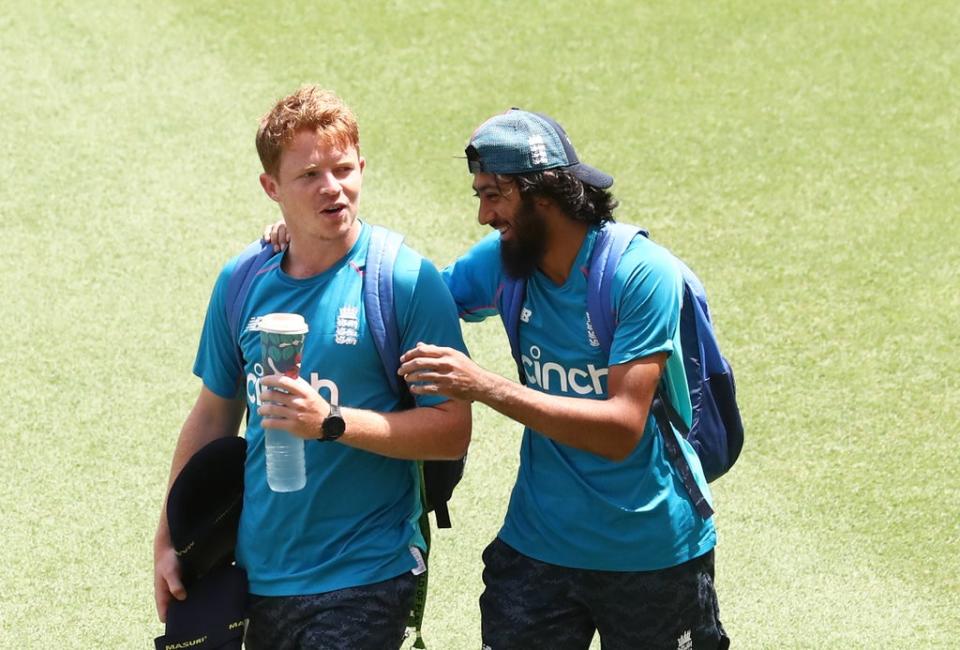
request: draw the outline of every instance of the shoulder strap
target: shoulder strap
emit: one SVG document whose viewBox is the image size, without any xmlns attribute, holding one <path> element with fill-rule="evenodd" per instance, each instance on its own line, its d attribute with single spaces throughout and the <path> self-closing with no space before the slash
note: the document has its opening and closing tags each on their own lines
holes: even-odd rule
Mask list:
<svg viewBox="0 0 960 650">
<path fill-rule="evenodd" d="M 646 236 L 647 232 L 635 226 L 608 221 L 597 233 L 589 263 L 588 278 L 587 307 L 593 330 L 605 354 L 609 355 L 617 319 L 612 303 L 612 285 L 617 266 L 623 254 L 630 243 L 638 234 Z"/>
<path fill-rule="evenodd" d="M 393 280 L 393 270 L 404 236 L 380 226 L 372 225 L 370 239 L 367 252 L 363 280 L 363 298 L 366 321 L 372 335 L 389 384 L 394 393 L 402 396 L 409 395 L 405 382 L 401 381 L 398 374 L 400 351 L 399 332 L 396 320 Z"/>
<path fill-rule="evenodd" d="M 522 364 L 519 340 L 519 331 L 520 315 L 526 292 L 526 280 L 510 277 L 504 273 L 503 281 L 498 289 L 495 301 L 507 335 L 513 357 L 517 366 L 519 381 L 523 384 L 527 383 Z"/>
<path fill-rule="evenodd" d="M 371 233 L 366 258 L 362 286 L 365 317 L 391 389 L 405 405 L 413 406 L 413 398 L 406 383 L 398 375 L 400 351 L 399 331 L 395 309 L 393 271 L 404 236 L 380 226 L 371 225 Z M 414 602 L 406 626 L 414 628 L 415 638 L 414 648 L 426 648 L 422 635 L 422 622 L 425 611 L 429 571 L 423 571 L 418 577 Z M 430 539 L 430 524 L 426 506 L 426 493 L 423 461 L 417 466 L 420 474 L 420 485 L 422 509 L 419 525 L 427 546 L 425 561 L 429 557 Z M 445 504 L 441 504 L 434 510 L 439 523 L 442 511 L 449 528 L 449 518 Z"/>
<path fill-rule="evenodd" d="M 277 254 L 270 243 L 262 240 L 257 240 L 248 245 L 238 257 L 237 262 L 228 280 L 225 299 L 225 307 L 228 326 L 236 344 L 236 351 L 241 370 L 243 366 L 239 343 L 242 326 L 240 320 L 242 309 L 255 277 L 274 268 L 278 262 L 273 264 L 267 264 Z"/>
</svg>

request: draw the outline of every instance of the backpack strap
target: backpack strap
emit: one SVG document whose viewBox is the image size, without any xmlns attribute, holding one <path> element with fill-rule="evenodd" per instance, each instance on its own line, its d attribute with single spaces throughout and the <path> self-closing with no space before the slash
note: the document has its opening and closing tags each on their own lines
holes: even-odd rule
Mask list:
<svg viewBox="0 0 960 650">
<path fill-rule="evenodd" d="M 631 242 L 637 235 L 648 236 L 647 231 L 625 224 L 608 222 L 598 231 L 589 265 L 587 302 L 588 312 L 593 330 L 605 355 L 609 357 L 613 335 L 617 322 L 617 316 L 612 303 L 612 286 L 616 270 L 622 256 Z M 658 426 L 666 451 L 698 513 L 706 520 L 715 513 L 695 480 L 689 463 L 683 453 L 671 427 L 673 423 L 682 435 L 686 435 L 689 430 L 664 393 L 659 385 L 650 408 Z"/>
<path fill-rule="evenodd" d="M 512 354 L 516 364 L 520 383 L 526 385 L 526 376 L 522 366 L 519 332 L 520 316 L 526 293 L 526 280 L 521 278 L 514 278 L 505 274 L 504 279 L 498 289 L 495 301 L 508 338 Z"/>
<path fill-rule="evenodd" d="M 413 407 L 414 400 L 405 381 L 401 379 L 397 373 L 401 353 L 394 298 L 393 271 L 404 237 L 381 226 L 371 225 L 371 233 L 367 251 L 362 287 L 365 318 L 391 389 L 399 397 L 404 407 Z M 418 576 L 414 602 L 406 626 L 414 628 L 415 640 L 413 648 L 426 648 L 422 635 L 422 622 L 425 612 L 429 571 L 424 571 Z M 422 509 L 419 526 L 427 546 L 424 560 L 429 561 L 430 533 L 430 523 L 428 515 L 423 462 L 417 462 L 418 468 Z M 439 527 L 450 527 L 449 514 L 445 502 L 434 505 L 434 512 Z"/>
<path fill-rule="evenodd" d="M 658 425 L 668 455 L 673 465 L 679 473 L 682 482 L 698 514 L 705 520 L 713 516 L 714 511 L 697 483 L 688 460 L 683 454 L 679 444 L 671 426 L 673 421 L 667 413 L 673 413 L 682 423 L 682 420 L 670 404 L 661 390 L 657 393 L 651 406 L 651 411 Z"/>
<path fill-rule="evenodd" d="M 632 240 L 638 235 L 647 236 L 647 232 L 637 227 L 608 221 L 597 233 L 589 264 L 588 277 L 587 306 L 592 328 L 605 354 L 609 355 L 612 344 L 612 337 L 618 321 L 612 302 L 612 284 L 619 261 Z"/>
<path fill-rule="evenodd" d="M 408 402 L 410 396 L 408 388 L 398 375 L 400 351 L 399 333 L 396 320 L 393 279 L 393 269 L 403 241 L 403 236 L 380 226 L 372 225 L 370 239 L 367 252 L 363 280 L 363 298 L 366 322 L 370 330 L 388 382 L 394 394 L 401 396 L 402 401 Z"/>
<path fill-rule="evenodd" d="M 243 368 L 242 352 L 239 346 L 240 336 L 242 332 L 242 325 L 240 321 L 242 309 L 250 290 L 255 277 L 276 267 L 280 262 L 268 263 L 278 253 L 273 250 L 272 243 L 257 240 L 248 245 L 239 255 L 235 266 L 228 279 L 226 290 L 225 303 L 226 314 L 229 330 L 234 338 L 236 355 L 241 373 Z"/>
</svg>

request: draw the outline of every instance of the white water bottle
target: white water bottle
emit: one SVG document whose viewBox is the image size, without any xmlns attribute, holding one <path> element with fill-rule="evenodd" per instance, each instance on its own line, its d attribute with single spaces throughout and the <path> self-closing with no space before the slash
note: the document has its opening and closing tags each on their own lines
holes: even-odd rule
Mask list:
<svg viewBox="0 0 960 650">
<path fill-rule="evenodd" d="M 304 440 L 293 435 L 284 430 L 272 429 L 264 429 L 266 457 L 267 481 L 271 490 L 275 492 L 292 492 L 304 489 L 306 482 L 304 447 Z"/>
<path fill-rule="evenodd" d="M 262 363 L 266 374 L 282 374 L 294 378 L 299 376 L 300 364 L 305 336 L 308 330 L 305 320 L 299 314 L 271 313 L 260 318 L 257 325 L 261 335 Z M 303 489 L 306 483 L 304 440 L 295 436 L 284 430 L 264 428 L 264 439 L 268 487 L 275 492 L 293 492 Z"/>
</svg>

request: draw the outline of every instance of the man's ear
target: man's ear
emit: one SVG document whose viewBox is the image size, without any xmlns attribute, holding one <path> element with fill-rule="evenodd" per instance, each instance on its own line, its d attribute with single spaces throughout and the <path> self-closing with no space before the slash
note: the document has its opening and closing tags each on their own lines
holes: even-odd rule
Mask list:
<svg viewBox="0 0 960 650">
<path fill-rule="evenodd" d="M 538 196 L 534 198 L 534 204 L 536 208 L 543 212 L 551 211 L 557 208 L 556 202 L 551 199 L 547 197 Z"/>
<path fill-rule="evenodd" d="M 261 186 L 267 195 L 275 202 L 279 202 L 279 199 L 277 189 L 277 181 L 273 176 L 265 172 L 261 174 L 259 178 Z"/>
</svg>

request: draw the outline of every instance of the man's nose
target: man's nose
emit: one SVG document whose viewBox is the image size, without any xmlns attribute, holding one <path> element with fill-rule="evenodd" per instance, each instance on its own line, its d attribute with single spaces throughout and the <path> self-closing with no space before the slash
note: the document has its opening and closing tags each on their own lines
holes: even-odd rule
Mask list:
<svg viewBox="0 0 960 650">
<path fill-rule="evenodd" d="M 339 195 L 341 188 L 341 186 L 337 178 L 332 174 L 324 174 L 319 185 L 318 189 L 322 194 L 331 195 Z"/>
<path fill-rule="evenodd" d="M 487 225 L 494 221 L 495 215 L 493 210 L 485 207 L 481 205 L 478 210 L 478 221 L 480 225 Z"/>
</svg>

